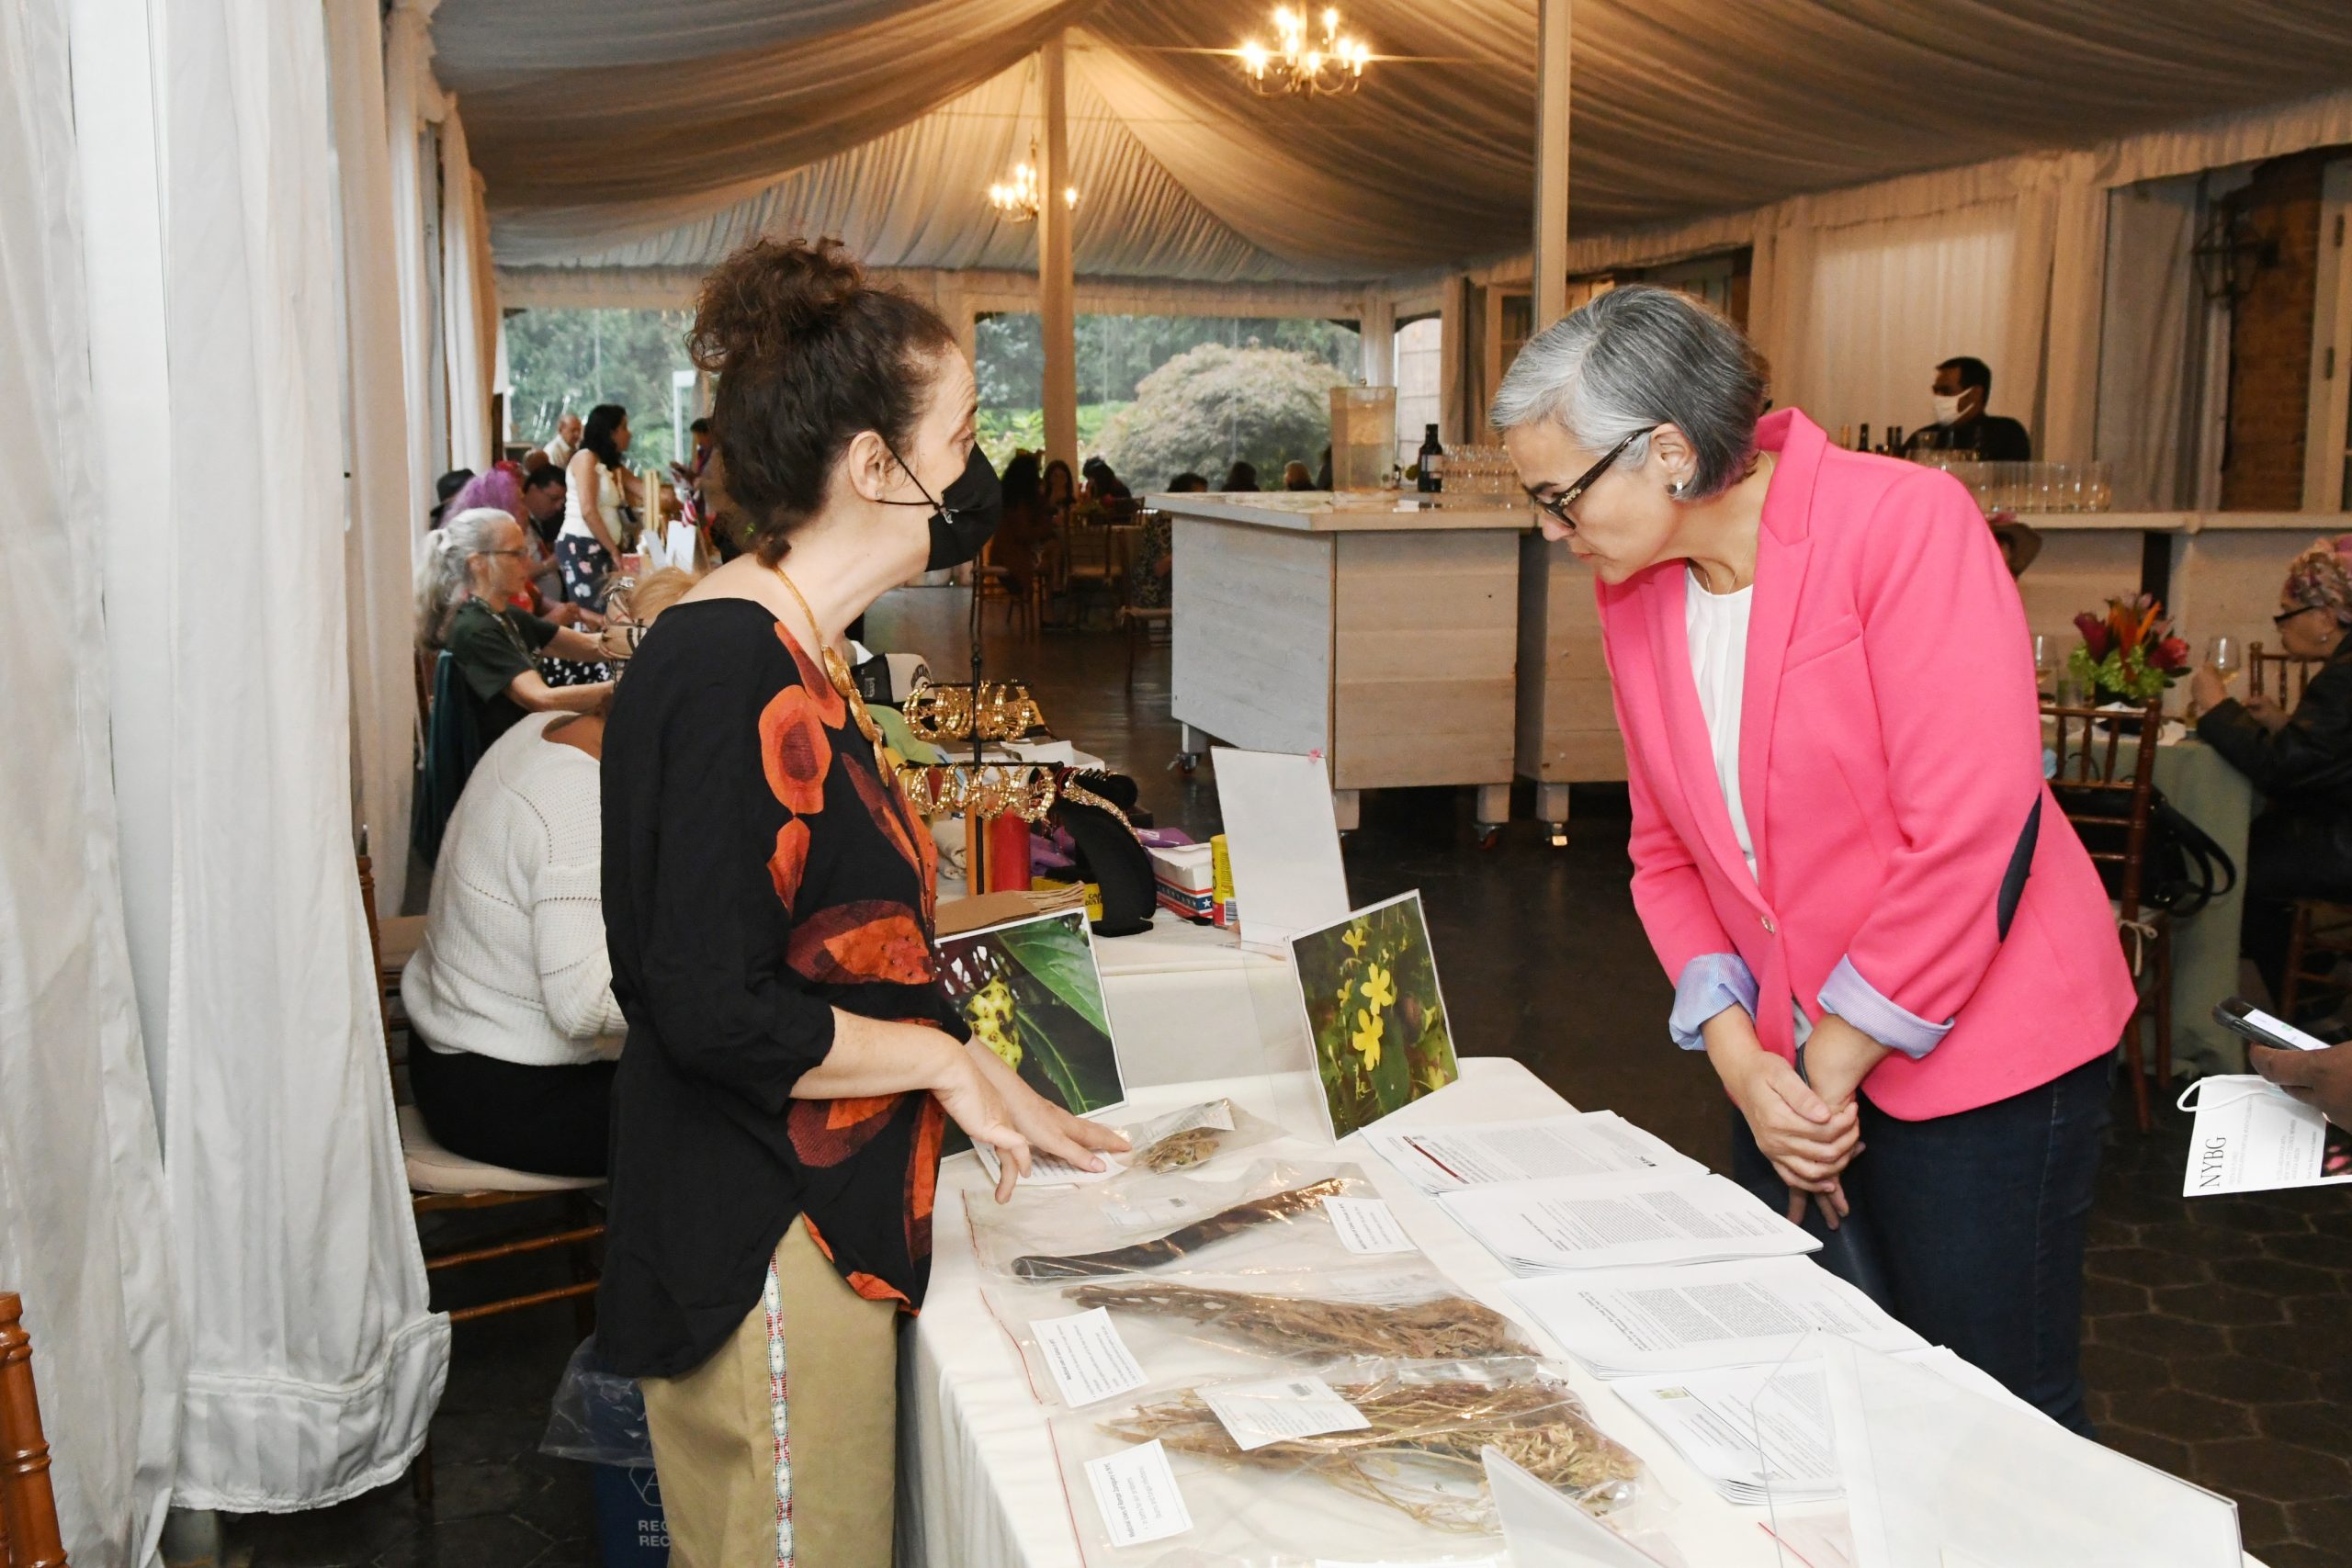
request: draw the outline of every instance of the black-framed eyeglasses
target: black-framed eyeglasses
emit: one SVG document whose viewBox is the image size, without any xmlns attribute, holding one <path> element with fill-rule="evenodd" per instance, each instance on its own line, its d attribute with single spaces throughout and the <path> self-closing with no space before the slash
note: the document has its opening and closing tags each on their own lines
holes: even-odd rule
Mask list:
<svg viewBox="0 0 2352 1568">
<path fill-rule="evenodd" d="M 1636 442 L 1663 426 L 1654 425 L 1627 435 L 1574 482 L 1548 499 L 1536 495 L 1532 488 L 1527 492 L 1536 506 L 1573 531 L 1577 525 L 1566 510 L 1577 500 Z"/>
<path fill-rule="evenodd" d="M 2272 618 L 2275 628 L 2282 632 L 2286 624 L 2298 616 L 2322 609 L 2324 606 L 2306 605 L 2293 610 L 2274 615 Z"/>
</svg>

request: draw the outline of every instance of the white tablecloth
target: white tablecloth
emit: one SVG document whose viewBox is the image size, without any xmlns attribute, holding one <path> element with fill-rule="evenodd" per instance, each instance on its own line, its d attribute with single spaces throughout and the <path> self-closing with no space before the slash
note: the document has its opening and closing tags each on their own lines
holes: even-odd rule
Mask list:
<svg viewBox="0 0 2352 1568">
<path fill-rule="evenodd" d="M 1045 1413 L 1033 1399 L 1016 1351 L 982 1303 L 963 1202 L 989 1201 L 975 1161 L 967 1154 L 943 1168 L 932 1285 L 924 1312 L 908 1329 L 901 1363 L 899 1564 L 904 1568 L 1081 1568 L 1082 1561 L 1048 1438 Z M 1777 1568 L 1776 1548 L 1759 1525 L 1765 1511 L 1729 1506 L 1600 1382 L 1559 1356 L 1599 1424 L 1640 1456 L 1679 1506 L 1672 1529 L 1687 1562 L 1703 1568 Z M 1294 1138 L 1260 1153 L 1353 1159 L 1379 1187 L 1409 1234 L 1464 1292 L 1517 1317 L 1502 1266 L 1378 1157 L 1352 1139 L 1336 1148 Z M 1567 1111 L 1568 1104 L 1514 1060 L 1465 1059 L 1459 1083 L 1400 1113 L 1394 1123 L 1505 1120 Z M 1296 1128 L 1312 1085 L 1299 1073 L 1161 1087 L 1134 1096 L 1145 1112 L 1229 1095 L 1255 1112 Z"/>
</svg>

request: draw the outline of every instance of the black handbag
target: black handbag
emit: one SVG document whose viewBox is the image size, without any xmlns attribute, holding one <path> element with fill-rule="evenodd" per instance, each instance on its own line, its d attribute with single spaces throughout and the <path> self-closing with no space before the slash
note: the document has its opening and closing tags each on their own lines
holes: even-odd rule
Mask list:
<svg viewBox="0 0 2352 1568">
<path fill-rule="evenodd" d="M 2198 913 L 2215 897 L 2225 896 L 2234 888 L 2238 873 L 2232 857 L 2211 835 L 2168 801 L 2160 790 L 2152 788 L 2143 864 L 2141 904 L 2184 919 Z M 2086 848 L 2096 853 L 2121 855 L 2128 848 L 2130 795 L 2123 791 L 2053 782 L 2052 788 Z M 2098 860 L 2095 863 L 2110 900 L 2120 897 L 2124 866 L 2120 861 Z"/>
</svg>

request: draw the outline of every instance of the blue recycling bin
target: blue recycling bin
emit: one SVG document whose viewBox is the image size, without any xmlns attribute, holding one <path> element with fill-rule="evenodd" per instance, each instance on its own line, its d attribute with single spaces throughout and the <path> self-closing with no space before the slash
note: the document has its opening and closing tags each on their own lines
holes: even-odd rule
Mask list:
<svg viewBox="0 0 2352 1568">
<path fill-rule="evenodd" d="M 650 1466 L 593 1465 L 591 1469 L 597 1539 L 603 1568 L 664 1568 L 669 1560 L 669 1539 L 656 1471 Z"/>
</svg>

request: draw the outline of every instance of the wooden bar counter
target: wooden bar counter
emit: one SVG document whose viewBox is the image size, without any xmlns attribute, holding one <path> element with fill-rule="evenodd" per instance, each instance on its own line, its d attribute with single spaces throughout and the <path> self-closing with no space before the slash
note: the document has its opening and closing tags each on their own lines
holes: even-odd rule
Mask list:
<svg viewBox="0 0 2352 1568">
<path fill-rule="evenodd" d="M 1153 495 L 1148 502 L 1172 519 L 1172 715 L 1185 727 L 1184 751 L 1194 757 L 1211 737 L 1238 748 L 1327 755 L 1340 826 L 1355 825 L 1361 790 L 1388 786 L 1470 784 L 1479 789 L 1476 820 L 1488 832 L 1507 818 L 1514 758 L 1521 540 L 1532 525 L 1532 508 L 1491 496 L 1433 506 L 1413 495 L 1302 493 Z"/>
</svg>

